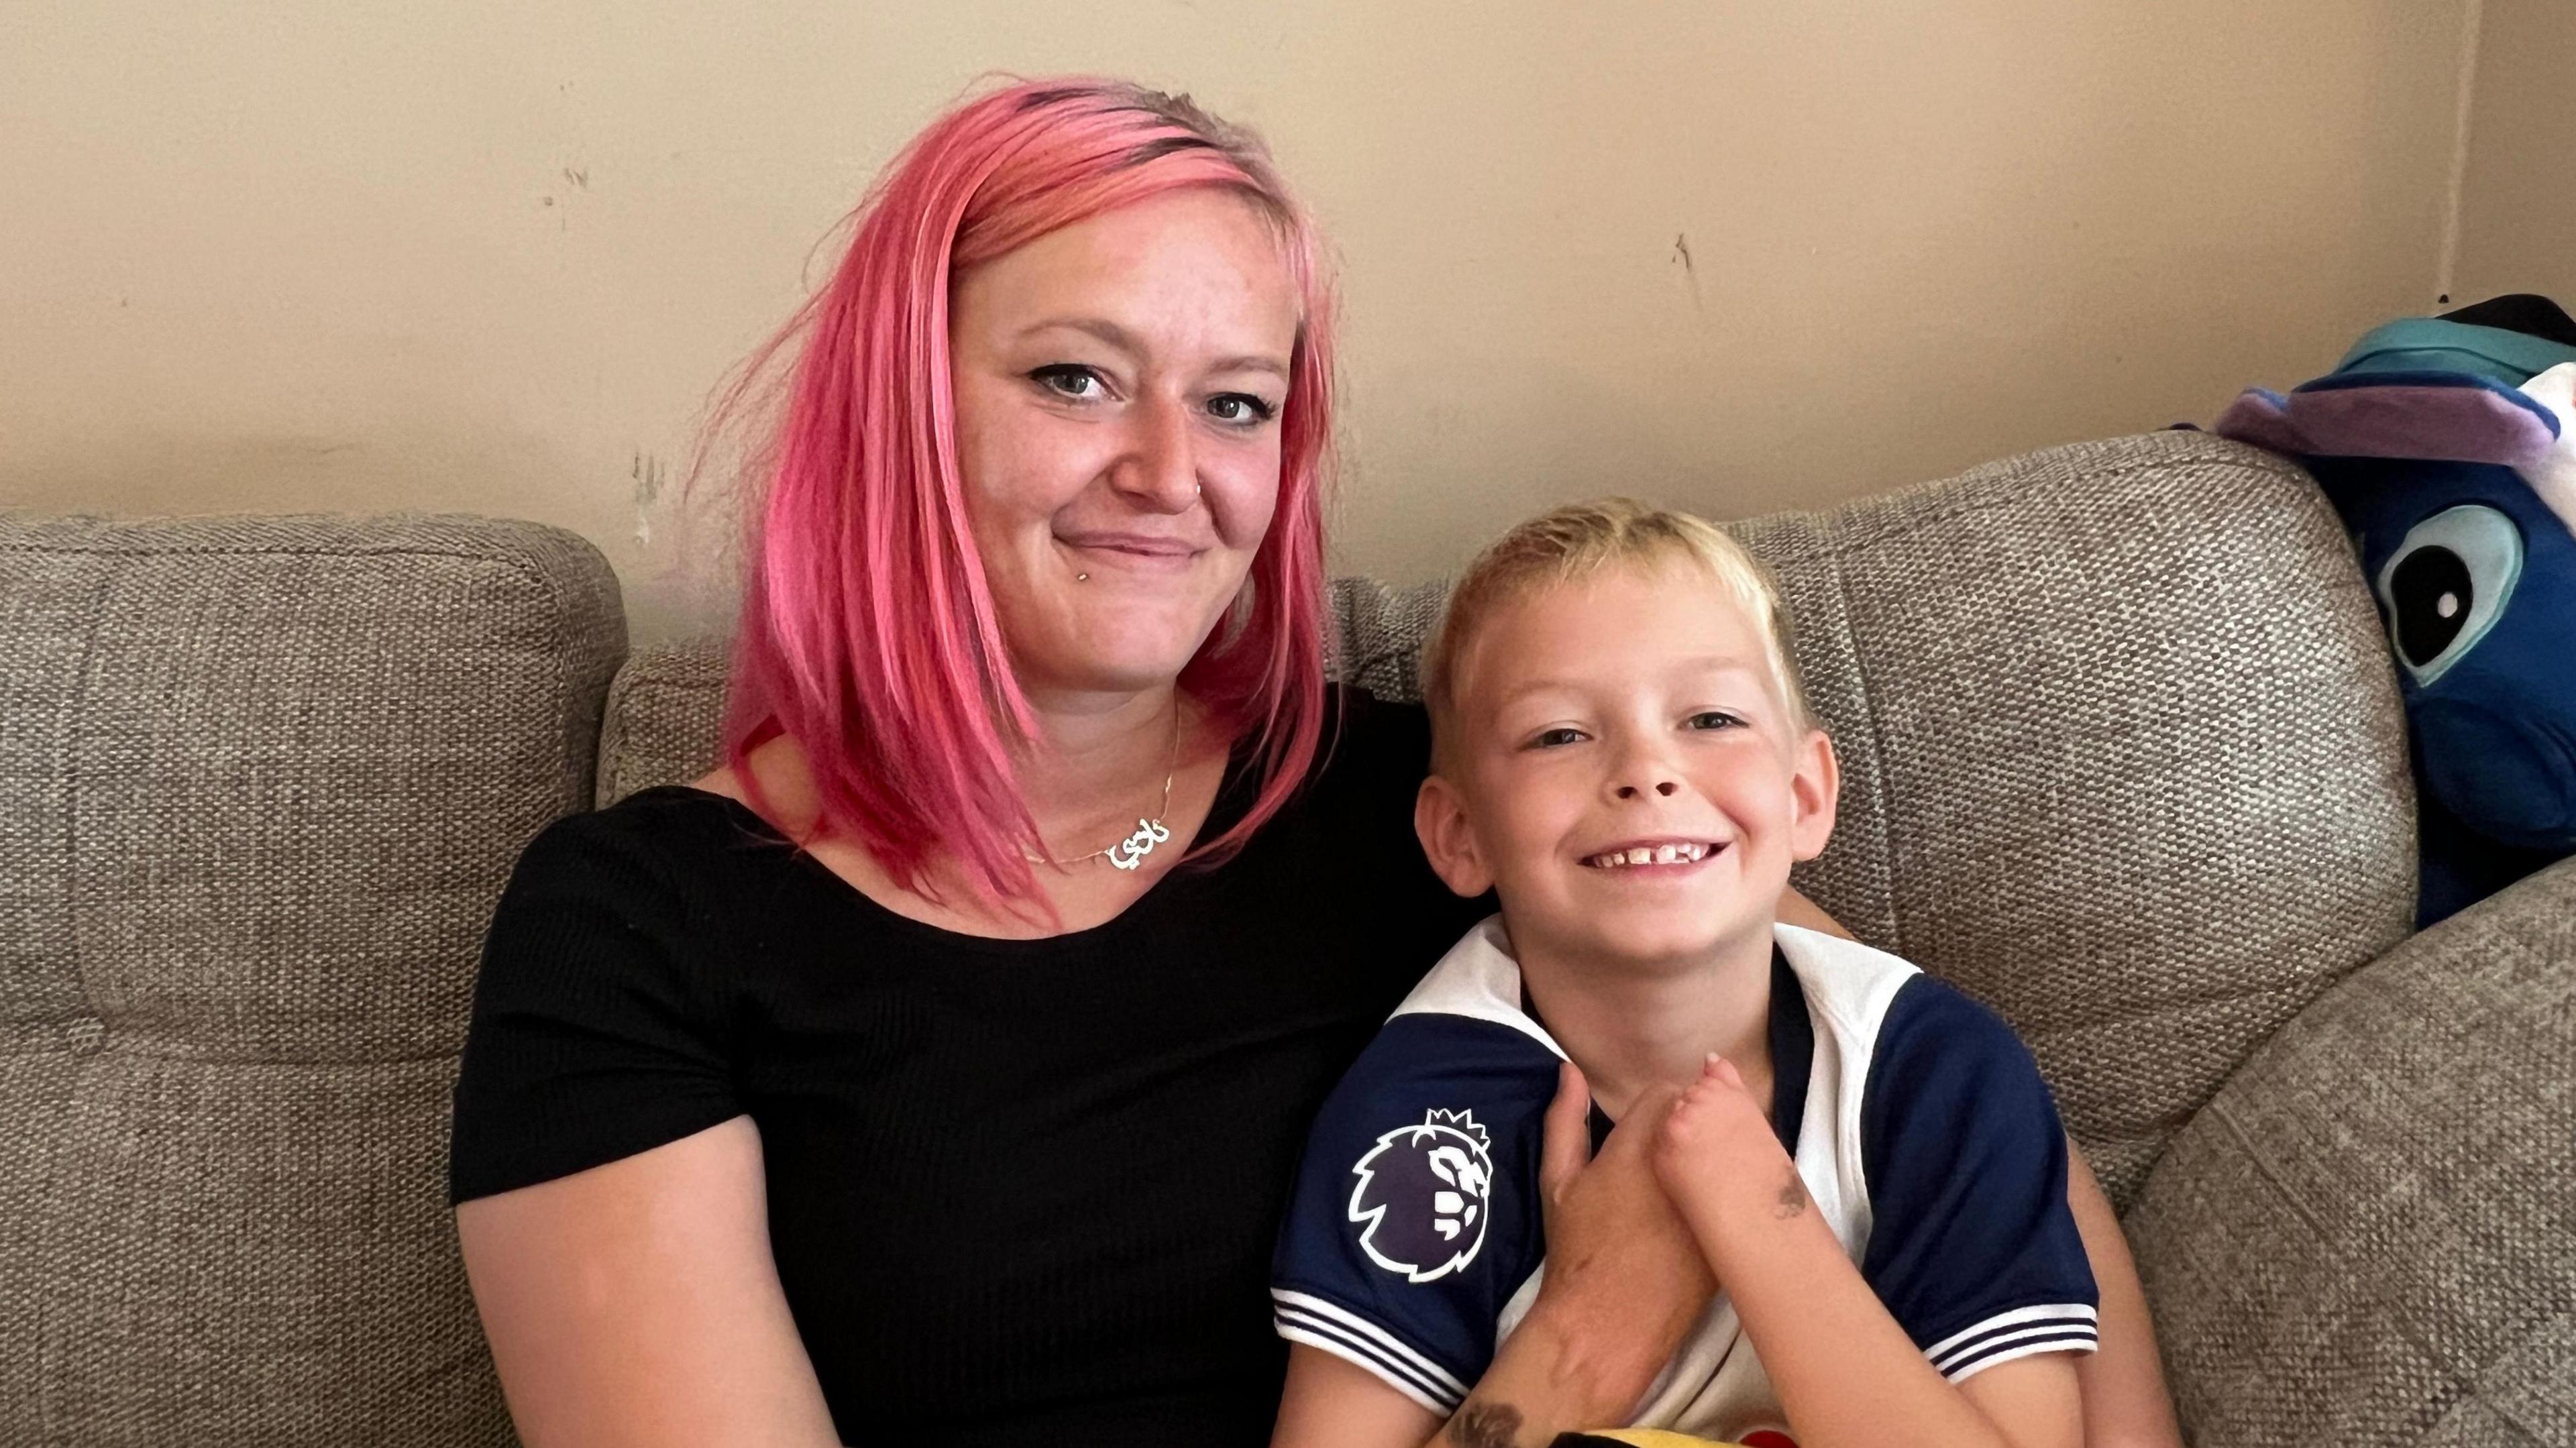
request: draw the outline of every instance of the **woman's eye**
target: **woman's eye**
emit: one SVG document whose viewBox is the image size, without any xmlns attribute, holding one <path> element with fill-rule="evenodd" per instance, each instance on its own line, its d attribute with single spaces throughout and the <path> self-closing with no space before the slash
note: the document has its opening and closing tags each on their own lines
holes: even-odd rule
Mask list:
<svg viewBox="0 0 2576 1448">
<path fill-rule="evenodd" d="M 1038 368 L 1028 375 L 1050 393 L 1072 400 L 1093 401 L 1102 395 L 1103 385 L 1099 375 L 1088 367 L 1074 364 L 1058 364 Z"/>
<path fill-rule="evenodd" d="M 1251 425 L 1269 421 L 1276 413 L 1275 407 L 1259 397 L 1247 394 L 1223 394 L 1211 399 L 1208 405 L 1209 414 L 1224 422 Z"/>
<path fill-rule="evenodd" d="M 1553 748 L 1578 742 L 1585 737 L 1580 730 L 1569 727 L 1558 727 L 1542 731 L 1531 739 L 1531 746 L 1538 748 Z"/>
<path fill-rule="evenodd" d="M 1695 730 L 1721 730 L 1740 726 L 1744 722 L 1740 717 L 1723 711 L 1703 711 L 1690 716 L 1687 726 Z"/>
</svg>

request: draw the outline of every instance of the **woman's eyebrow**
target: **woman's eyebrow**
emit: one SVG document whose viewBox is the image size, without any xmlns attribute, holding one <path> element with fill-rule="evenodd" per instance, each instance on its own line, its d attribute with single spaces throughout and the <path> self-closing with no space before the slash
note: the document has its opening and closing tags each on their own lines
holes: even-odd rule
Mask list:
<svg viewBox="0 0 2576 1448">
<path fill-rule="evenodd" d="M 1147 349 L 1131 332 L 1113 321 L 1094 317 L 1068 317 L 1043 320 L 1023 329 L 1017 339 L 1025 339 L 1050 330 L 1069 329 L 1089 335 L 1134 358 L 1146 357 Z M 1289 367 L 1285 360 L 1265 354 L 1244 354 L 1220 359 L 1207 370 L 1211 373 L 1250 372 L 1268 373 L 1284 381 L 1289 379 Z"/>
<path fill-rule="evenodd" d="M 1259 355 L 1244 355 L 1221 359 L 1209 369 L 1211 373 L 1258 372 L 1270 374 L 1284 381 L 1289 380 L 1287 364 L 1277 358 Z"/>
<path fill-rule="evenodd" d="M 1049 330 L 1068 329 L 1082 332 L 1133 356 L 1142 356 L 1144 350 L 1131 333 L 1116 323 L 1103 318 L 1073 317 L 1043 320 L 1023 329 L 1018 335 L 1021 340 Z"/>
</svg>

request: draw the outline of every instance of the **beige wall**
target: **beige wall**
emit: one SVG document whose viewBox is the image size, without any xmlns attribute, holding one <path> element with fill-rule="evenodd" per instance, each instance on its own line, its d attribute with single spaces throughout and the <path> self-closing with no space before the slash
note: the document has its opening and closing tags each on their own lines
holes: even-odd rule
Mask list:
<svg viewBox="0 0 2576 1448">
<path fill-rule="evenodd" d="M 2460 304 L 2507 292 L 2541 292 L 2576 312 L 2576 4 L 2568 0 L 2484 0 L 2451 300 Z"/>
<path fill-rule="evenodd" d="M 1345 264 L 1350 408 L 1338 562 L 1403 580 L 1442 570 L 1507 516 L 1566 495 L 1625 489 L 1727 515 L 1832 502 L 2038 444 L 2210 418 L 2241 384 L 2312 376 L 2366 326 L 2431 304 L 2448 212 L 2467 0 L 1366 0 L 1302 4 L 810 0 L 653 6 L 582 0 L 270 5 L 4 0 L 0 18 L 0 501 L 117 510 L 464 508 L 552 519 L 595 537 L 618 564 L 646 634 L 702 613 L 674 565 L 668 479 L 710 384 L 797 300 L 809 251 L 898 142 L 980 71 L 1102 68 L 1181 88 L 1264 130 L 1330 226 Z M 2483 268 L 2503 222 L 2469 229 L 2461 275 Z"/>
</svg>

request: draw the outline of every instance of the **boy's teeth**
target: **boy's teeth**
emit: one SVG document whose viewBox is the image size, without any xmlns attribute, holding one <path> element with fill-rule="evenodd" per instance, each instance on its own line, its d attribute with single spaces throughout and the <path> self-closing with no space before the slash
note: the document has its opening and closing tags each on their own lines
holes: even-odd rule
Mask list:
<svg viewBox="0 0 2576 1448">
<path fill-rule="evenodd" d="M 1708 847 L 1698 844 L 1667 844 L 1653 847 L 1642 846 L 1605 852 L 1586 861 L 1590 865 L 1605 868 L 1619 868 L 1634 865 L 1692 863 L 1705 857 Z"/>
</svg>

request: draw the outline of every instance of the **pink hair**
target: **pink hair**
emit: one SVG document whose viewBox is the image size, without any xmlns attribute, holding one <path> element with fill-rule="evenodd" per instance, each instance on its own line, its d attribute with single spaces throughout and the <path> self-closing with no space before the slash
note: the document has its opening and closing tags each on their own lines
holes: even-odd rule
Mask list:
<svg viewBox="0 0 2576 1448">
<path fill-rule="evenodd" d="M 1113 80 L 1026 81 L 963 103 L 932 123 L 886 171 L 856 212 L 856 234 L 830 282 L 758 354 L 718 410 L 732 412 L 768 361 L 801 335 L 781 425 L 765 453 L 766 493 L 752 514 L 747 589 L 737 634 L 723 739 L 725 759 L 751 789 L 750 749 L 777 733 L 796 739 L 810 759 L 825 832 L 855 837 L 898 884 L 918 890 L 934 855 L 953 857 L 978 895 L 1016 909 L 1036 892 L 1026 852 L 1041 848 L 1016 764 L 1035 731 L 968 526 L 957 455 L 947 310 L 953 275 L 1054 230 L 1180 187 L 1217 186 L 1237 191 L 1272 223 L 1304 306 L 1281 423 L 1280 483 L 1273 521 L 1252 562 L 1244 594 L 1182 672 L 1181 683 L 1238 738 L 1253 737 L 1263 782 L 1241 820 L 1191 858 L 1225 859 L 1287 802 L 1315 762 L 1324 725 L 1322 491 L 1330 444 L 1331 301 L 1315 232 L 1256 140 L 1179 99 Z"/>
</svg>

